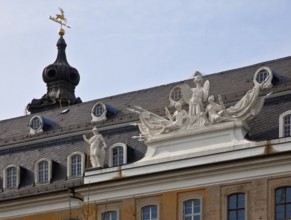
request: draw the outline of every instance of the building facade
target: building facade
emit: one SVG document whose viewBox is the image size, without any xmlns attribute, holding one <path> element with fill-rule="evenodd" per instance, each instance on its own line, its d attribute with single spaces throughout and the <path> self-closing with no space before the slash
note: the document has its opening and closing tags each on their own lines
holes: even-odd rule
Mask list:
<svg viewBox="0 0 291 220">
<path fill-rule="evenodd" d="M 48 88 L 47 93 L 39 99 L 33 99 L 28 105 L 29 115 L 0 121 L 0 219 L 27 220 L 73 219 L 116 220 L 267 220 L 291 219 L 291 56 L 241 68 L 203 76 L 197 71 L 193 79 L 90 101 L 83 104 L 80 98 L 76 98 L 74 90 L 80 79 L 79 72 L 68 64 L 65 52 L 66 44 L 62 34 L 57 44 L 58 52 L 56 61 L 44 69 L 43 78 Z"/>
</svg>

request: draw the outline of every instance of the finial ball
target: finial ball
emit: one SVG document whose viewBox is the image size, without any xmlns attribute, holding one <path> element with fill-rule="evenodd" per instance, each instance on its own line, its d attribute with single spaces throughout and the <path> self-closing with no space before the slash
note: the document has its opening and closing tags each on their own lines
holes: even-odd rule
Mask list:
<svg viewBox="0 0 291 220">
<path fill-rule="evenodd" d="M 61 37 L 62 36 L 65 34 L 65 30 L 61 28 L 62 29 L 59 29 L 58 33 Z"/>
</svg>

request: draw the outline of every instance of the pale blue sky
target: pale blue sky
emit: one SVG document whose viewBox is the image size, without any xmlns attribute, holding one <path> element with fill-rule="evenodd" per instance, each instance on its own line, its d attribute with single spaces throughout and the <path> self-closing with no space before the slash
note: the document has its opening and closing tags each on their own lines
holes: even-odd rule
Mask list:
<svg viewBox="0 0 291 220">
<path fill-rule="evenodd" d="M 67 57 L 70 65 L 78 69 L 81 76 L 80 83 L 76 89 L 76 95 L 85 101 L 165 84 L 190 78 L 193 72 L 197 70 L 205 74 L 209 74 L 279 58 L 291 55 L 291 0 L 285 0 L 107 0 L 52 0 L 48 1 L 32 0 L 0 0 L 0 60 L 1 68 L 0 93 L 1 105 L 0 120 L 23 115 L 25 106 L 34 98 L 39 98 L 46 93 L 46 86 L 42 80 L 42 71 L 48 65 L 54 62 L 57 53 L 56 44 L 58 38 L 57 31 L 59 26 L 48 19 L 50 15 L 58 14 L 58 6 L 63 8 L 69 24 L 72 28 L 66 31 L 65 39 L 67 43 Z"/>
</svg>

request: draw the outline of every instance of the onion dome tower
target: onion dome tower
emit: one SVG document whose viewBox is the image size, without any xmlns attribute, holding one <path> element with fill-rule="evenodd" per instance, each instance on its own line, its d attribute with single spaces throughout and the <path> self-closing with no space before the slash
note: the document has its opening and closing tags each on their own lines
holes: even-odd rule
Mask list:
<svg viewBox="0 0 291 220">
<path fill-rule="evenodd" d="M 63 20 L 59 20 L 63 15 L 63 19 L 66 21 L 63 14 L 63 11 L 60 9 L 62 13 L 59 17 L 55 18 L 50 17 L 50 19 L 55 21 L 61 24 L 61 28 L 59 31 L 59 35 L 60 37 L 57 43 L 58 52 L 57 57 L 54 63 L 49 65 L 44 68 L 42 76 L 43 80 L 47 85 L 47 93 L 40 99 L 33 99 L 27 106 L 27 110 L 32 113 L 36 113 L 57 108 L 71 105 L 83 102 L 80 99 L 75 97 L 75 88 L 78 84 L 80 80 L 80 76 L 76 68 L 70 66 L 67 60 L 65 50 L 67 45 L 63 37 L 65 33 L 64 29 L 61 29 L 63 25 L 67 27 Z"/>
</svg>

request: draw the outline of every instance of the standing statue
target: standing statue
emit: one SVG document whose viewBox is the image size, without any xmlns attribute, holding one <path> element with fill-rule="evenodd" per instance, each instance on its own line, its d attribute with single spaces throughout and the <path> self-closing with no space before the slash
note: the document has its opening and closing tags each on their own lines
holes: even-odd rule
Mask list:
<svg viewBox="0 0 291 220">
<path fill-rule="evenodd" d="M 90 159 L 92 166 L 93 167 L 102 168 L 104 167 L 105 157 L 106 151 L 104 150 L 108 147 L 107 146 L 102 135 L 98 133 L 98 130 L 95 126 L 92 130 L 92 131 L 94 135 L 89 139 L 87 139 L 85 135 L 83 135 L 83 139 L 89 144 L 90 144 Z"/>
<path fill-rule="evenodd" d="M 204 113 L 203 103 L 207 101 L 208 96 L 209 92 L 209 82 L 207 79 L 203 85 L 203 79 L 201 73 L 197 71 L 194 75 L 194 80 L 193 80 L 196 86 L 197 87 L 195 87 L 191 89 L 192 93 L 192 95 L 189 101 L 189 115 L 190 117 L 194 116 L 198 116 L 198 118 L 203 111 Z"/>
</svg>

